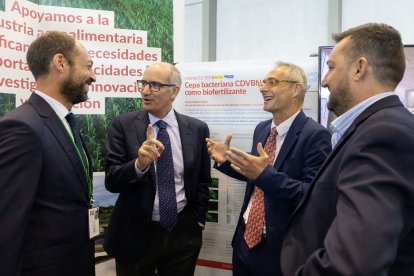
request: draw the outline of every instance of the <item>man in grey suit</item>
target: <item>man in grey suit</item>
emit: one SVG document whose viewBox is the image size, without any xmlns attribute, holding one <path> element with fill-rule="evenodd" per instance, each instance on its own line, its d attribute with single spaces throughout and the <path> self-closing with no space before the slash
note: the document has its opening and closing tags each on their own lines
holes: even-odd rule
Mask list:
<svg viewBox="0 0 414 276">
<path fill-rule="evenodd" d="M 88 232 L 88 213 L 92 196 L 92 163 L 86 147 L 80 142 L 78 130 L 72 129 L 69 118 L 74 116 L 70 113 L 72 106 L 88 99 L 87 94 L 91 83 L 95 81 L 95 75 L 92 69 L 92 62 L 84 46 L 64 32 L 48 32 L 35 40 L 30 46 L 27 53 L 27 63 L 36 81 L 36 90 L 30 97 L 26 103 L 5 115 L 0 122 L 0 274 L 5 276 L 28 275 L 36 276 L 53 275 L 71 275 L 88 276 L 94 274 L 94 244 Z"/>
<path fill-rule="evenodd" d="M 322 85 L 330 90 L 328 107 L 339 117 L 332 122 L 333 136 L 333 150 L 315 178 L 303 200 L 294 213 L 288 224 L 283 243 L 281 258 L 281 264 L 284 275 L 359 275 L 368 276 L 391 275 L 414 275 L 414 172 L 413 168 L 414 144 L 414 117 L 403 105 L 394 91 L 396 87 L 403 77 L 405 69 L 404 49 L 399 32 L 390 26 L 383 24 L 368 24 L 352 28 L 333 37 L 338 43 L 332 52 L 327 62 L 329 69 L 322 81 Z"/>
<path fill-rule="evenodd" d="M 122 114 L 114 119 L 108 133 L 106 145 L 106 188 L 111 192 L 120 193 L 111 217 L 104 246 L 109 255 L 115 257 L 117 276 L 153 275 L 156 269 L 160 275 L 193 275 L 197 259 L 202 243 L 202 230 L 204 226 L 209 197 L 208 186 L 211 182 L 209 157 L 204 141 L 209 135 L 209 129 L 204 122 L 175 112 L 171 106 L 180 89 L 181 81 L 180 72 L 172 65 L 161 61 L 148 67 L 144 72 L 143 79 L 138 81 L 138 87 L 142 95 L 143 111 Z"/>
</svg>

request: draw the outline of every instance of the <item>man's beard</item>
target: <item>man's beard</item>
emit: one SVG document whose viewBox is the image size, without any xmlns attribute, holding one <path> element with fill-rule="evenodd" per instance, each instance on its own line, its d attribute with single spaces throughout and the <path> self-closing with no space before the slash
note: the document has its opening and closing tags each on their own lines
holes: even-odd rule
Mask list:
<svg viewBox="0 0 414 276">
<path fill-rule="evenodd" d="M 328 100 L 327 107 L 328 110 L 333 111 L 336 116 L 339 116 L 346 112 L 349 108 L 351 101 L 349 93 L 349 84 L 345 78 L 343 78 L 338 84 L 336 88 L 333 88 Z"/>
<path fill-rule="evenodd" d="M 76 83 L 73 79 L 73 74 L 71 74 L 68 78 L 62 85 L 62 95 L 64 95 L 73 105 L 86 101 L 88 98 L 87 92 L 85 90 L 85 83 L 79 83 L 81 84 Z"/>
</svg>

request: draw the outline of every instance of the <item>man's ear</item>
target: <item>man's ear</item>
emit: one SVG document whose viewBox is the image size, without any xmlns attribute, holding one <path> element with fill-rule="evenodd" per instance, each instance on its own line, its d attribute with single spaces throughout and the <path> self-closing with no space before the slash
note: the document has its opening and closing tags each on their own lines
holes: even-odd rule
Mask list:
<svg viewBox="0 0 414 276">
<path fill-rule="evenodd" d="M 175 86 L 173 89 L 173 91 L 171 95 L 171 99 L 174 100 L 177 96 L 180 90 L 180 87 L 179 86 Z"/>
<path fill-rule="evenodd" d="M 360 57 L 354 64 L 355 68 L 354 69 L 354 78 L 355 80 L 359 80 L 363 79 L 366 75 L 368 71 L 369 64 L 366 58 L 364 57 Z"/>
<path fill-rule="evenodd" d="M 57 70 L 63 72 L 67 66 L 68 64 L 67 60 L 66 59 L 63 55 L 63 54 L 58 53 L 54 55 L 52 61 L 53 65 L 56 69 Z"/>
<path fill-rule="evenodd" d="M 295 83 L 294 86 L 292 96 L 294 98 L 296 98 L 300 96 L 302 89 L 302 85 L 299 83 Z"/>
</svg>

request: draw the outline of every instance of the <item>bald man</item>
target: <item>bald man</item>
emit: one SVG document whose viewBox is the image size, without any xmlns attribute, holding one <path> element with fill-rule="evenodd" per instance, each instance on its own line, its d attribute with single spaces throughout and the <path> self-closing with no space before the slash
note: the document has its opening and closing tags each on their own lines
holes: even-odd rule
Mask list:
<svg viewBox="0 0 414 276">
<path fill-rule="evenodd" d="M 161 275 L 193 275 L 197 259 L 202 243 L 202 231 L 204 227 L 209 197 L 208 186 L 211 182 L 210 169 L 210 160 L 204 141 L 209 135 L 209 129 L 204 122 L 175 112 L 171 105 L 179 92 L 181 84 L 180 72 L 171 64 L 159 62 L 147 67 L 142 79 L 137 82 L 142 96 L 143 110 L 120 115 L 114 119 L 108 133 L 106 145 L 106 187 L 110 192 L 121 193 L 113 211 L 105 242 L 105 248 L 109 255 L 115 257 L 117 276 L 154 275 L 155 270 Z"/>
</svg>

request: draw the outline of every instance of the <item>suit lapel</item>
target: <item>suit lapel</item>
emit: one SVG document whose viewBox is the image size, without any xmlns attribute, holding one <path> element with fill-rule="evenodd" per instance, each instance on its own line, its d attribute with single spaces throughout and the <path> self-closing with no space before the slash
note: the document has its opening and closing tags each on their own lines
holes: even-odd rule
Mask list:
<svg viewBox="0 0 414 276">
<path fill-rule="evenodd" d="M 305 114 L 304 114 L 302 110 L 296 117 L 292 123 L 292 124 L 287 133 L 286 138 L 285 138 L 282 146 L 277 156 L 275 163 L 274 162 L 274 167 L 278 170 L 283 162 L 287 157 L 288 154 L 290 150 L 297 141 L 299 134 L 301 131 L 303 126 L 306 122 L 307 118 Z"/>
<path fill-rule="evenodd" d="M 39 114 L 43 119 L 45 125 L 55 137 L 57 141 L 63 149 L 70 162 L 74 167 L 80 181 L 82 188 L 87 196 L 87 179 L 85 170 L 68 133 L 60 119 L 54 111 L 50 106 L 44 99 L 37 95 L 33 93 L 30 97 L 28 101 L 31 105 L 33 105 Z"/>
<path fill-rule="evenodd" d="M 194 142 L 192 130 L 190 122 L 186 119 L 186 117 L 176 112 L 175 113 L 179 127 L 180 136 L 182 149 L 183 158 L 184 166 L 184 179 L 186 180 L 187 177 L 186 172 L 187 172 L 186 168 L 189 168 L 191 163 L 193 163 L 194 153 Z"/>
<path fill-rule="evenodd" d="M 139 112 L 137 112 L 136 119 L 134 123 L 134 132 L 136 133 L 139 145 L 143 144 L 147 138 L 146 133 L 147 128 L 150 123 L 148 113 L 148 112 L 143 110 Z M 156 177 L 155 168 L 154 164 L 151 164 L 149 170 L 150 175 L 152 180 L 154 193 L 155 193 L 156 187 Z"/>
<path fill-rule="evenodd" d="M 143 112 L 137 112 L 136 120 L 134 126 L 135 133 L 136 133 L 139 144 L 143 144 L 146 139 L 146 131 L 149 123 L 150 123 L 148 115 L 149 114 L 145 111 L 141 111 Z"/>
<path fill-rule="evenodd" d="M 271 127 L 272 121 L 273 120 L 268 120 L 268 121 L 265 125 L 262 132 L 261 130 L 259 134 L 259 136 L 257 140 L 262 143 L 263 148 L 264 148 L 268 137 L 270 134 Z M 258 155 L 256 148 L 257 145 L 253 145 L 252 154 L 253 152 Z"/>
</svg>

